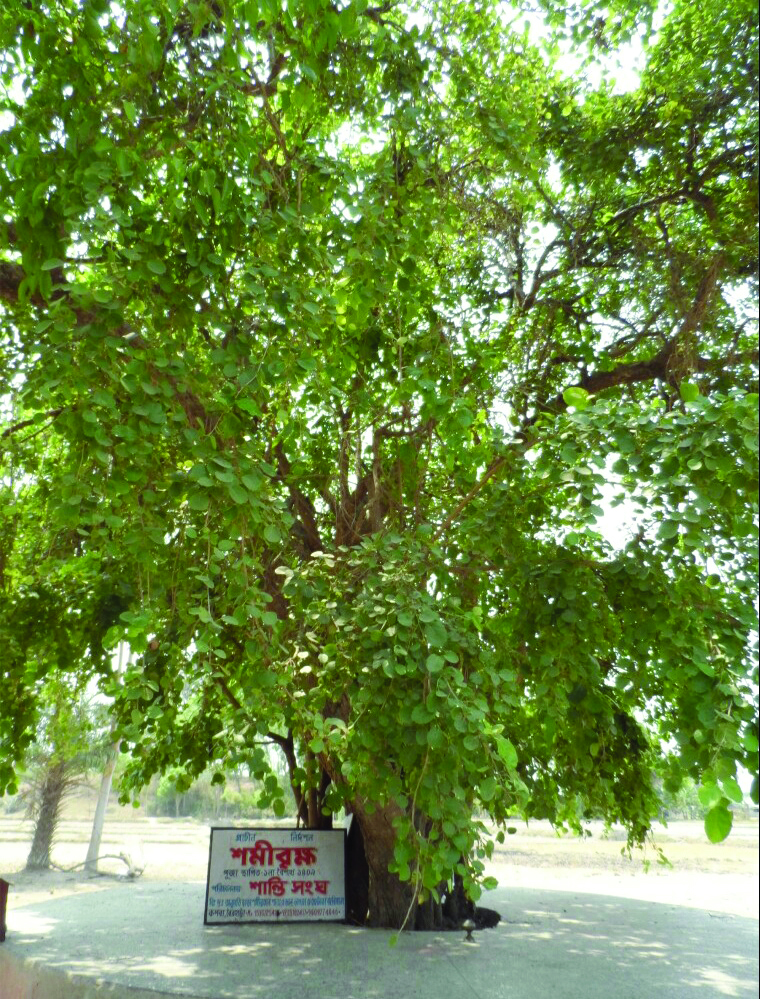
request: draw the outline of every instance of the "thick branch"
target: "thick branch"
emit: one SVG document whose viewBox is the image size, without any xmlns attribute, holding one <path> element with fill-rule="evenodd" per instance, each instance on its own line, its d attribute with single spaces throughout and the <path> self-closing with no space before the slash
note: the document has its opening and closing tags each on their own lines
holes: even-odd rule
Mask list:
<svg viewBox="0 0 760 999">
<path fill-rule="evenodd" d="M 197 395 L 186 388 L 180 389 L 178 379 L 170 373 L 162 372 L 152 368 L 159 378 L 166 379 L 175 391 L 175 397 L 183 409 L 190 425 L 196 425 L 206 433 L 213 433 L 219 421 L 218 417 L 209 413 Z M 18 303 L 18 292 L 26 274 L 20 265 L 0 260 L 0 298 L 14 305 Z M 133 349 L 148 349 L 149 343 L 126 323 L 109 331 L 112 336 L 120 336 Z M 70 306 L 76 317 L 77 325 L 82 326 L 95 322 L 97 318 L 97 314 L 77 306 Z M 30 295 L 29 302 L 34 306 L 41 309 L 47 308 L 49 304 L 38 291 Z M 69 298 L 68 292 L 59 288 L 53 294 L 52 299 Z M 3 438 L 21 427 L 17 426 L 4 432 Z M 60 411 L 50 411 L 51 416 L 59 415 Z"/>
<path fill-rule="evenodd" d="M 663 204 L 689 198 L 690 192 L 688 188 L 684 187 L 675 191 L 645 200 L 621 210 L 608 222 L 610 226 L 626 224 L 635 215 L 650 208 L 657 207 Z"/>
<path fill-rule="evenodd" d="M 278 468 L 278 478 L 287 486 L 294 512 L 298 519 L 299 533 L 309 554 L 313 552 L 323 550 L 324 546 L 321 539 L 316 518 L 316 512 L 312 502 L 292 481 L 291 466 L 280 441 L 275 446 Z"/>
<path fill-rule="evenodd" d="M 308 819 L 307 801 L 300 785 L 296 780 L 295 776 L 298 766 L 298 762 L 296 757 L 292 732 L 289 730 L 286 738 L 270 731 L 268 735 L 282 750 L 286 759 L 291 786 L 294 796 L 299 820 L 307 823 Z"/>
<path fill-rule="evenodd" d="M 592 395 L 609 388 L 656 380 L 671 381 L 670 364 L 674 354 L 680 344 L 697 330 L 716 288 L 718 276 L 723 262 L 722 255 L 718 254 L 700 283 L 695 299 L 676 333 L 655 356 L 647 360 L 619 364 L 609 369 L 586 374 L 577 385 Z M 567 407 L 561 392 L 551 400 L 538 406 L 540 412 L 563 412 Z M 737 354 L 732 354 L 723 359 L 710 361 L 712 368 L 736 362 Z M 700 358 L 694 358 L 695 369 L 700 371 L 699 364 L 707 362 Z M 536 421 L 535 417 L 528 422 L 527 427 Z"/>
</svg>

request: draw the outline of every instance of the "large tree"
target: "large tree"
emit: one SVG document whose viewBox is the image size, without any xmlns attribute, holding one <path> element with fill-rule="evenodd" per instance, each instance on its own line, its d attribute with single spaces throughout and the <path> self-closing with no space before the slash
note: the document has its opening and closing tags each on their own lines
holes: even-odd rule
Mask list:
<svg viewBox="0 0 760 999">
<path fill-rule="evenodd" d="M 38 536 L 3 533 L 7 606 L 39 583 L 100 608 L 91 651 L 132 759 L 125 787 L 137 788 L 171 765 L 192 777 L 210 765 L 246 761 L 266 777 L 269 742 L 284 750 L 301 820 L 318 827 L 345 804 L 363 834 L 372 925 L 435 925 L 445 883 L 475 899 L 491 844 L 478 814 L 541 816 L 579 831 L 591 816 L 625 824 L 632 844 L 644 843 L 658 808 L 655 774 L 675 790 L 686 775 L 701 782 L 713 839 L 727 834 L 739 765 L 757 773 L 753 596 L 757 507 L 757 352 L 752 304 L 757 264 L 757 9 L 745 0 L 674 1 L 663 16 L 651 4 L 565 5 L 545 0 L 540 31 L 503 3 L 234 0 L 60 0 L 47 4 L 9 0 L 1 15 L 0 253 L 6 489 L 37 510 Z M 34 724 L 34 690 L 21 652 L 7 673 L 4 727 L 21 743 Z M 609 505 L 623 500 L 630 531 L 613 547 L 599 526 Z M 125 676 L 113 676 L 105 651 L 126 640 L 137 657 Z M 615 86 L 616 55 L 643 63 L 636 87 Z M 569 50 L 577 58 L 573 79 L 559 71 Z M 5 613 L 6 633 L 24 625 Z"/>
</svg>

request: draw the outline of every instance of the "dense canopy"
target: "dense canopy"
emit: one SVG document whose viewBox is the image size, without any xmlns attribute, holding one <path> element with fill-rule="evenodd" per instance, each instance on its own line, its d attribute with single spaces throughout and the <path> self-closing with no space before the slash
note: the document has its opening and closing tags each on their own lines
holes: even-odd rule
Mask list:
<svg viewBox="0 0 760 999">
<path fill-rule="evenodd" d="M 112 698 L 120 735 L 131 754 L 124 792 L 175 766 L 189 782 L 207 767 L 245 763 L 267 779 L 272 742 L 287 756 L 300 820 L 319 827 L 344 805 L 357 817 L 369 867 L 369 920 L 378 925 L 429 924 L 452 877 L 475 899 L 489 847 L 487 816 L 502 830 L 509 816 L 543 817 L 577 830 L 592 816 L 625 824 L 632 844 L 644 842 L 659 808 L 658 786 L 675 789 L 687 775 L 700 782 L 712 839 L 727 835 L 742 768 L 757 773 L 755 572 L 757 515 L 757 9 L 745 0 L 657 5 L 544 2 L 528 16 L 507 3 L 296 0 L 5 0 L 0 18 L 0 373 L 2 466 L 0 516 L 0 790 L 14 789 L 15 766 L 34 736 L 45 684 L 69 673 Z M 112 652 L 124 640 L 135 656 L 124 676 L 113 672 Z M 279 813 L 288 808 L 273 776 L 264 792 Z"/>
</svg>

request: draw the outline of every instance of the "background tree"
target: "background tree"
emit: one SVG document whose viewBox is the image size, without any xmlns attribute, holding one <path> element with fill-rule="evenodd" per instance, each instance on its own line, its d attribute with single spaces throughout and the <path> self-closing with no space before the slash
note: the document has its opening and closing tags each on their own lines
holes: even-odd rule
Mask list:
<svg viewBox="0 0 760 999">
<path fill-rule="evenodd" d="M 543 4 L 547 23 L 539 42 L 500 4 L 278 3 L 70 0 L 32 12 L 18 0 L 3 17 L 0 297 L 8 329 L 4 390 L 13 401 L 3 436 L 9 478 L 35 484 L 43 513 L 37 576 L 85 580 L 115 622 L 101 639 L 106 650 L 126 640 L 138 658 L 122 678 L 100 667 L 131 762 L 124 786 L 136 789 L 174 765 L 190 778 L 212 765 L 250 764 L 276 811 L 286 809 L 263 742 L 283 749 L 301 820 L 318 828 L 342 805 L 353 812 L 367 855 L 369 920 L 375 925 L 437 925 L 443 893 L 477 899 L 490 842 L 478 808 L 502 826 L 509 815 L 540 816 L 577 830 L 594 815 L 625 824 L 631 845 L 644 842 L 659 806 L 653 774 L 674 791 L 687 775 L 707 788 L 709 835 L 727 835 L 739 764 L 757 773 L 753 589 L 757 508 L 757 351 L 751 301 L 757 266 L 757 11 L 744 2 L 673 3 L 652 36 L 654 6 L 613 3 L 605 21 L 588 5 Z M 638 32 L 647 50 L 639 87 L 624 93 L 593 72 Z M 36 690 L 21 665 L 10 673 L 18 741 L 32 731 Z M 613 548 L 598 527 L 609 499 L 626 502 L 634 527 L 626 544 Z M 587 73 L 563 77 L 558 59 L 567 36 L 586 57 Z M 43 484 L 38 455 L 56 454 Z M 5 616 L 11 639 L 21 624 Z"/>
<path fill-rule="evenodd" d="M 98 741 L 96 737 L 96 713 L 73 684 L 55 678 L 47 684 L 41 696 L 43 710 L 35 742 L 26 755 L 25 786 L 22 793 L 27 803 L 27 814 L 34 822 L 33 838 L 26 864 L 26 870 L 50 869 L 51 865 L 51 852 L 65 799 L 86 785 L 88 773 L 98 761 Z"/>
</svg>

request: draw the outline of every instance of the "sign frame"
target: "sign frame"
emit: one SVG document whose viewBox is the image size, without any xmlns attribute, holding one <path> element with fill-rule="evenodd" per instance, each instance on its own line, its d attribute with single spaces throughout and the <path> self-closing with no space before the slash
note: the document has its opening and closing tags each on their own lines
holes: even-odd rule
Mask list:
<svg viewBox="0 0 760 999">
<path fill-rule="evenodd" d="M 330 830 L 316 830 L 300 828 L 295 826 L 211 826 L 209 832 L 209 856 L 208 860 L 204 909 L 204 926 L 304 924 L 321 923 L 347 923 L 348 909 L 347 830 L 342 827 Z M 261 918 L 209 919 L 209 904 L 212 887 L 212 862 L 214 858 L 214 833 L 233 833 L 237 836 L 248 834 L 250 838 L 245 842 L 252 851 L 253 844 L 260 840 L 265 840 L 270 851 L 276 853 L 281 850 L 288 849 L 292 851 L 309 849 L 304 843 L 314 843 L 314 837 L 324 840 L 329 837 L 341 837 L 343 888 L 343 916 L 322 918 L 295 917 L 291 919 L 284 915 L 276 918 Z M 274 833 L 280 838 L 284 835 L 298 834 L 298 838 L 290 840 L 297 844 L 289 847 L 273 846 L 269 843 L 267 836 Z M 229 846 L 229 840 L 224 846 Z"/>
</svg>

